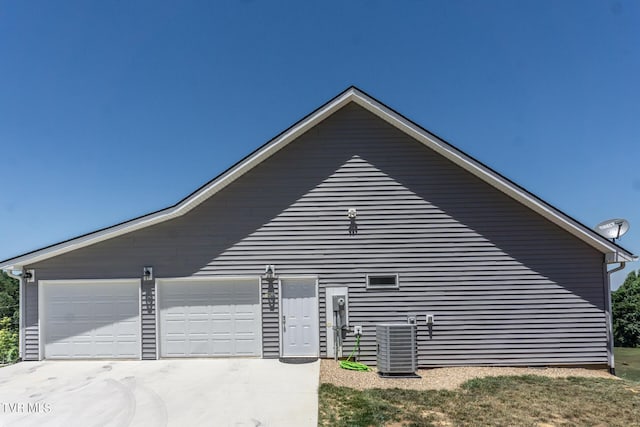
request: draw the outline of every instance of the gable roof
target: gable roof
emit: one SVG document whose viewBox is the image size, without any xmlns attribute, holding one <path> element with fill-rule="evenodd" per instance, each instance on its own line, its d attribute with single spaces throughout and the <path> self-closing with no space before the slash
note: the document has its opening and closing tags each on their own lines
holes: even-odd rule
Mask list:
<svg viewBox="0 0 640 427">
<path fill-rule="evenodd" d="M 137 230 L 184 215 L 191 210 L 290 143 L 310 129 L 349 103 L 354 102 L 388 123 L 529 208 L 596 249 L 607 255 L 607 262 L 633 261 L 638 258 L 625 249 L 601 236 L 586 226 L 552 206 L 487 166 L 476 160 L 357 88 L 353 85 L 260 147 L 228 169 L 174 205 L 170 207 L 40 249 L 5 260 L 0 262 L 0 269 L 15 269 Z"/>
</svg>

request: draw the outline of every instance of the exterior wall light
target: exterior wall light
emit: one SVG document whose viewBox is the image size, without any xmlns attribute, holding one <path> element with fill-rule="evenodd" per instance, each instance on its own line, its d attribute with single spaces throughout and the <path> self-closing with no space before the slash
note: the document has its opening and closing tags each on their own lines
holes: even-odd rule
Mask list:
<svg viewBox="0 0 640 427">
<path fill-rule="evenodd" d="M 271 281 L 277 278 L 275 269 L 275 265 L 266 265 L 265 268 L 265 272 L 263 277 L 268 281 Z"/>
<path fill-rule="evenodd" d="M 148 266 L 143 268 L 143 279 L 144 281 L 148 281 L 153 280 L 153 267 L 150 267 Z"/>
<path fill-rule="evenodd" d="M 358 225 L 356 221 L 357 213 L 357 212 L 356 208 L 349 208 L 347 214 L 350 223 L 349 226 L 348 231 L 349 235 L 354 236 L 359 233 L 358 232 Z"/>
<path fill-rule="evenodd" d="M 31 269 L 28 269 L 23 272 L 22 276 L 28 284 L 29 283 L 34 283 L 35 281 L 35 270 Z"/>
<path fill-rule="evenodd" d="M 267 283 L 267 289 L 264 295 L 267 301 L 270 311 L 276 311 L 276 296 L 274 283 L 277 279 L 275 265 L 266 265 L 264 274 L 262 277 Z"/>
</svg>

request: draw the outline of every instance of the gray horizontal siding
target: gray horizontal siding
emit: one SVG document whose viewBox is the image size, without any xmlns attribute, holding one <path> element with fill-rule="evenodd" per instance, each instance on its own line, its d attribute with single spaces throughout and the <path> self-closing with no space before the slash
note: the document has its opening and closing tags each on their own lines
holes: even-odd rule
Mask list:
<svg viewBox="0 0 640 427">
<path fill-rule="evenodd" d="M 138 277 L 143 265 L 153 265 L 156 278 L 204 275 L 260 275 L 266 264 L 276 264 L 279 275 L 318 275 L 321 290 L 319 295 L 321 354 L 326 355 L 324 286 L 349 286 L 349 321 L 365 326 L 361 352 L 364 362 L 375 363 L 375 323 L 405 321 L 409 314 L 421 315 L 418 331 L 419 361 L 421 366 L 484 364 L 516 365 L 607 364 L 602 261 L 603 255 L 503 194 L 355 105 L 349 105 L 268 159 L 185 216 L 36 264 L 39 278 Z M 263 282 L 263 344 L 265 357 L 279 356 L 278 308 L 266 302 L 267 284 Z M 386 291 L 365 290 L 366 273 L 399 273 L 400 289 Z M 347 208 L 356 208 L 358 233 L 350 235 Z M 437 320 L 430 332 L 423 322 L 425 313 L 435 314 Z M 354 342 L 348 337 L 347 348 Z"/>
<path fill-rule="evenodd" d="M 155 281 L 144 281 L 143 279 L 141 287 L 141 338 L 142 344 L 141 355 L 142 359 L 156 359 L 156 306 Z"/>
<path fill-rule="evenodd" d="M 23 360 L 39 360 L 39 345 L 38 347 L 39 337 L 38 310 L 38 286 L 34 283 L 25 283 L 24 288 L 25 295 L 24 332 L 24 349 Z"/>
<path fill-rule="evenodd" d="M 262 328 L 263 358 L 278 358 L 280 354 L 279 323 L 279 309 L 278 305 L 279 289 L 275 280 L 269 281 L 262 279 Z"/>
</svg>

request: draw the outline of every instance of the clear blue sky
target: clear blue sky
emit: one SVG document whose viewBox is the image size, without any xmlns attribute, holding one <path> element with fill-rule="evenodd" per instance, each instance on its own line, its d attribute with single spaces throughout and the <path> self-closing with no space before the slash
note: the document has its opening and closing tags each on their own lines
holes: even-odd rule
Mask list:
<svg viewBox="0 0 640 427">
<path fill-rule="evenodd" d="M 171 2 L 153 1 L 0 1 L 0 146 L 3 159 L 0 169 L 0 260 L 174 204 L 199 186 L 344 89 L 354 84 L 589 226 L 611 217 L 627 217 L 632 228 L 620 243 L 635 253 L 640 253 L 640 1 L 575 0 L 571 1 L 356 1 L 290 2 L 264 1 Z M 616 288 L 626 273 L 613 277 Z"/>
</svg>

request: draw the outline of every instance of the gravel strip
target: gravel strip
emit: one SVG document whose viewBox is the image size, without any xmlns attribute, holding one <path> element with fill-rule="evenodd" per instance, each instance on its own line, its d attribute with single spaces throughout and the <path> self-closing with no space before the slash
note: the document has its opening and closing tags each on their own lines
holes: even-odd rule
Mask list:
<svg viewBox="0 0 640 427">
<path fill-rule="evenodd" d="M 340 368 L 339 363 L 328 359 L 322 359 L 320 369 L 320 383 L 329 383 L 339 386 L 343 386 L 361 390 L 372 388 L 395 388 L 421 390 L 448 389 L 455 389 L 468 380 L 479 377 L 513 375 L 539 375 L 553 378 L 568 377 L 591 377 L 613 379 L 620 379 L 610 374 L 605 370 L 597 370 L 578 368 L 539 368 L 497 367 L 457 367 L 426 369 L 418 369 L 417 374 L 422 378 L 418 379 L 392 379 L 380 378 L 375 369 L 369 372 L 351 371 Z"/>
</svg>

